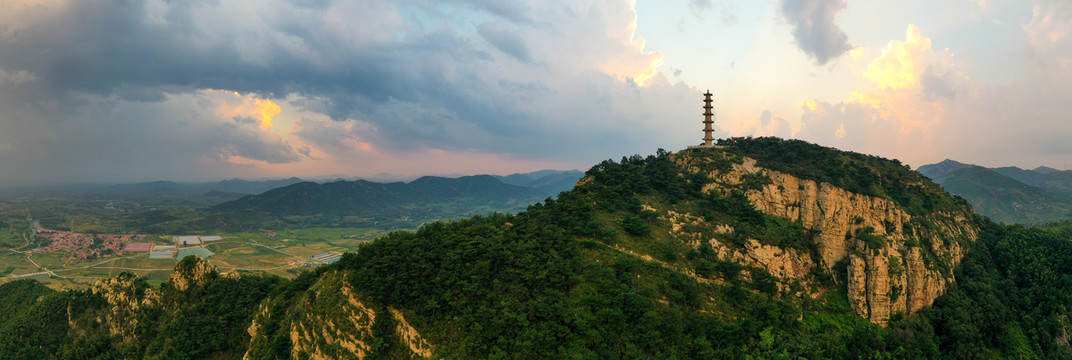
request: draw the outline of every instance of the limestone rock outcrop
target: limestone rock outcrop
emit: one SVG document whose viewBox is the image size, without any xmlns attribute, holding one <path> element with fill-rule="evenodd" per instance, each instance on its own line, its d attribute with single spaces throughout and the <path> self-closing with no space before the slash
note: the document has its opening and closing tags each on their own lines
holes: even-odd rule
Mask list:
<svg viewBox="0 0 1072 360">
<path fill-rule="evenodd" d="M 746 157 L 728 170 L 700 170 L 705 167 L 690 166 L 693 159 L 678 159 L 679 164 L 712 180 L 703 190 L 727 194 L 740 186 L 749 177 L 763 177 L 770 180 L 761 185 L 747 188 L 743 192 L 756 209 L 768 215 L 798 222 L 812 234 L 816 256 L 791 249 L 763 245 L 751 238 L 743 247 L 722 245 L 718 239 L 699 239 L 711 243 L 722 259 L 762 268 L 785 281 L 803 280 L 815 265 L 834 274 L 843 266 L 850 304 L 857 314 L 875 323 L 884 324 L 895 314 L 910 314 L 932 303 L 954 279 L 952 271 L 964 255 L 964 244 L 969 244 L 977 238 L 978 230 L 969 213 L 931 213 L 915 218 L 891 200 L 851 192 L 828 183 L 822 183 L 759 167 L 754 160 Z M 697 221 L 682 213 L 670 220 L 678 230 L 681 224 Z M 725 232 L 726 224 L 704 224 Z"/>
<path fill-rule="evenodd" d="M 195 285 L 203 285 L 210 277 L 218 275 L 215 268 L 206 261 L 197 257 L 192 257 L 187 260 L 181 261 L 170 274 L 168 283 L 178 291 L 185 291 Z"/>
<path fill-rule="evenodd" d="M 274 322 L 282 326 L 282 330 L 291 345 L 291 357 L 305 359 L 365 359 L 373 352 L 374 337 L 372 328 L 379 316 L 388 316 L 394 323 L 395 336 L 403 346 L 409 348 L 414 358 L 430 358 L 436 349 L 407 322 L 401 311 L 391 308 L 377 310 L 360 299 L 343 272 L 331 272 L 325 274 L 310 288 L 295 299 L 272 299 L 263 303 L 247 331 L 255 343 L 270 341 L 265 331 L 265 323 Z M 288 311 L 281 313 L 271 311 L 271 307 L 289 302 Z M 246 352 L 244 359 L 257 358 Z"/>
<path fill-rule="evenodd" d="M 95 283 L 92 291 L 105 299 L 108 304 L 107 310 L 104 314 L 105 318 L 101 321 L 108 326 L 109 334 L 120 338 L 128 342 L 134 340 L 134 331 L 139 322 L 135 315 L 140 308 L 154 305 L 158 295 L 155 289 L 139 286 L 135 275 L 128 273 L 123 273 L 118 276 L 111 278 L 103 278 Z"/>
</svg>

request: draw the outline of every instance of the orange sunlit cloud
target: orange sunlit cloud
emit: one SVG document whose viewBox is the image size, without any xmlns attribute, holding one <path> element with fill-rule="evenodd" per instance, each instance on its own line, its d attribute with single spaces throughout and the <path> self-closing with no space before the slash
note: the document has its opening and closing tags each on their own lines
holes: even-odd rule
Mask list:
<svg viewBox="0 0 1072 360">
<path fill-rule="evenodd" d="M 340 145 L 349 149 L 358 149 L 362 150 L 366 152 L 374 152 L 375 150 L 374 146 L 367 142 L 361 141 L 355 138 L 348 138 L 340 140 Z"/>
<path fill-rule="evenodd" d="M 915 86 L 919 84 L 920 76 L 926 68 L 926 64 L 920 64 L 921 57 L 927 52 L 931 50 L 931 40 L 921 35 L 919 28 L 914 25 L 909 25 L 906 34 L 906 40 L 902 42 L 895 40 L 891 41 L 881 55 L 868 65 L 863 75 L 882 89 L 901 89 Z"/>
<path fill-rule="evenodd" d="M 937 51 L 931 48 L 931 39 L 922 35 L 919 28 L 911 24 L 907 27 L 905 41 L 892 40 L 879 56 L 869 63 L 862 75 L 873 83 L 878 88 L 852 91 L 849 101 L 869 106 L 879 112 L 883 118 L 899 124 L 901 131 L 906 134 L 916 129 L 925 128 L 934 123 L 942 120 L 947 106 L 938 98 L 929 99 L 921 94 L 924 90 L 920 80 L 926 71 L 947 71 L 953 68 L 953 54 L 947 49 Z"/>
<path fill-rule="evenodd" d="M 272 126 L 272 117 L 279 114 L 282 111 L 278 105 L 267 99 L 253 99 L 256 106 L 256 113 L 258 114 L 261 121 L 261 127 L 265 129 L 270 129 Z"/>
<path fill-rule="evenodd" d="M 845 138 L 846 134 L 846 131 L 843 122 L 835 132 L 834 135 L 838 138 Z"/>
<path fill-rule="evenodd" d="M 272 129 L 272 119 L 281 112 L 280 106 L 269 99 L 262 99 L 233 92 L 233 97 L 223 101 L 220 105 L 218 112 L 220 116 L 227 117 L 243 116 L 258 119 L 260 128 L 266 130 Z"/>
<path fill-rule="evenodd" d="M 648 85 L 650 80 L 658 73 L 658 67 L 663 64 L 663 55 L 658 52 L 652 52 L 644 53 L 643 49 L 645 42 L 644 37 L 640 37 L 629 44 L 630 48 L 636 51 L 639 56 L 626 58 L 624 57 L 615 59 L 610 63 L 604 65 L 601 70 L 608 74 L 616 76 L 623 81 L 630 77 L 637 85 L 644 86 Z"/>
<path fill-rule="evenodd" d="M 273 165 L 267 161 L 247 158 L 239 155 L 227 155 L 223 160 L 229 163 L 241 165 L 247 165 L 262 166 L 266 167 Z"/>
<path fill-rule="evenodd" d="M 610 62 L 603 64 L 599 69 L 605 73 L 614 76 L 623 82 L 631 78 L 638 86 L 646 86 L 659 72 L 658 68 L 663 65 L 664 58 L 662 53 L 656 51 L 644 52 L 646 41 L 643 36 L 636 36 L 637 24 L 637 15 L 633 10 L 631 22 L 626 28 L 612 36 L 622 43 L 629 52 L 628 56 L 617 56 L 611 57 Z M 635 10 L 635 0 L 631 0 L 628 7 Z"/>
</svg>

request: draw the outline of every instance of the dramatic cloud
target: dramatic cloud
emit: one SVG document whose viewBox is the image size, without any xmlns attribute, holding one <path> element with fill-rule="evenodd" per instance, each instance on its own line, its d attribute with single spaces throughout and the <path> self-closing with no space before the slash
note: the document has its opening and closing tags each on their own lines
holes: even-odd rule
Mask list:
<svg viewBox="0 0 1072 360">
<path fill-rule="evenodd" d="M 902 89 L 919 85 L 923 72 L 935 64 L 948 65 L 953 55 L 947 51 L 941 54 L 934 53 L 931 47 L 931 39 L 922 36 L 919 29 L 914 25 L 908 25 L 905 41 L 892 40 L 882 54 L 868 65 L 863 75 L 874 83 L 881 89 Z M 942 59 L 934 59 L 939 56 Z"/>
<path fill-rule="evenodd" d="M 219 178 L 228 168 L 241 168 L 253 164 L 277 164 L 297 162 L 308 158 L 309 148 L 287 141 L 262 127 L 263 108 L 241 108 L 244 103 L 256 103 L 256 99 L 227 92 L 200 91 L 195 93 L 171 95 L 161 102 L 130 102 L 118 98 L 83 95 L 69 103 L 38 107 L 7 103 L 0 100 L 0 107 L 13 111 L 0 115 L 4 129 L 0 134 L 0 150 L 5 168 L 18 171 L 4 171 L 4 180 L 16 183 L 100 182 L 128 179 L 141 180 L 192 178 Z"/>
<path fill-rule="evenodd" d="M 54 138 L 51 162 L 71 158 L 65 177 L 106 171 L 83 164 L 121 161 L 109 155 L 157 146 L 179 146 L 183 151 L 170 151 L 175 166 L 188 167 L 187 174 L 239 164 L 242 169 L 273 164 L 306 163 L 364 153 L 396 158 L 433 152 L 491 154 L 504 161 L 556 161 L 575 165 L 625 153 L 650 152 L 657 146 L 689 138 L 688 122 L 677 121 L 695 112 L 694 90 L 683 84 L 672 84 L 658 71 L 663 55 L 646 50 L 644 38 L 636 36 L 637 16 L 631 0 L 598 0 L 550 2 L 466 1 L 433 2 L 256 0 L 171 2 L 151 0 L 53 1 L 6 2 L 0 17 L 0 103 L 6 105 L 0 116 L 0 130 L 33 129 L 30 142 Z M 0 153 L 3 159 L 27 158 L 40 149 L 0 135 Z M 67 132 L 75 120 L 86 126 L 113 131 Z M 156 131 L 169 132 L 177 140 L 154 143 Z M 146 168 L 143 176 L 173 176 L 175 172 Z M 85 152 L 76 149 L 92 143 L 108 148 Z M 115 166 L 129 174 L 137 171 L 133 165 Z"/>
<path fill-rule="evenodd" d="M 852 49 L 847 36 L 836 24 L 837 14 L 846 8 L 845 0 L 781 0 L 781 14 L 793 29 L 793 35 L 797 45 L 802 51 L 818 63 L 822 65 Z"/>
<path fill-rule="evenodd" d="M 1071 44 L 1060 44 L 1060 30 L 1071 21 L 1058 21 L 1057 14 L 1068 9 L 1055 5 L 1037 5 L 1032 21 L 1025 26 L 1025 53 L 1035 58 L 1036 63 L 1012 81 L 999 84 L 981 84 L 968 77 L 965 65 L 956 61 L 951 49 L 933 49 L 931 40 L 914 25 L 908 27 L 904 40 L 893 40 L 877 55 L 869 49 L 853 56 L 868 62 L 859 75 L 872 85 L 855 91 L 843 102 L 809 100 L 801 103 L 804 138 L 839 147 L 902 159 L 916 166 L 949 158 L 991 166 L 1036 166 L 1042 164 L 1062 167 L 1068 160 L 1068 140 L 1072 135 L 1072 124 L 1066 120 L 1070 110 L 1066 94 L 1072 91 L 1072 52 L 1067 52 Z"/>
<path fill-rule="evenodd" d="M 945 135 L 935 129 L 948 130 L 943 126 L 950 121 L 949 104 L 964 77 L 953 62 L 953 54 L 948 50 L 933 50 L 931 39 L 925 37 L 915 25 L 908 25 L 904 41 L 894 40 L 864 67 L 861 76 L 869 81 L 873 87 L 854 91 L 845 103 L 831 103 L 815 100 L 804 101 L 800 105 L 804 113 L 802 120 L 805 136 L 856 150 L 863 150 L 888 156 L 916 160 L 923 153 L 936 150 L 924 145 L 935 136 Z M 853 56 L 866 60 L 862 52 Z"/>
<path fill-rule="evenodd" d="M 0 186 L 21 182 L 136 181 L 154 179 L 215 179 L 227 177 L 456 173 L 522 171 L 536 167 L 584 167 L 599 160 L 700 142 L 699 93 L 708 88 L 717 94 L 716 136 L 771 135 L 791 137 L 918 162 L 949 157 L 978 163 L 1019 164 L 1027 157 L 1061 167 L 1072 132 L 1067 95 L 1072 89 L 1072 3 L 1064 1 L 1008 2 L 962 1 L 935 7 L 854 3 L 850 13 L 845 0 L 780 0 L 772 12 L 770 3 L 727 0 L 692 0 L 675 4 L 642 3 L 639 17 L 635 0 L 227 0 L 0 0 L 0 169 Z M 749 20 L 738 22 L 704 20 L 721 12 Z M 907 29 L 902 37 L 888 31 Z"/>
</svg>

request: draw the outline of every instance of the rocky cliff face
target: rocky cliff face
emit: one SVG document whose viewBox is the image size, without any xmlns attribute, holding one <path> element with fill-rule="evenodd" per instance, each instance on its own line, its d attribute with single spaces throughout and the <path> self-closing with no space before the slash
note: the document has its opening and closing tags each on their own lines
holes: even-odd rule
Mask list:
<svg viewBox="0 0 1072 360">
<path fill-rule="evenodd" d="M 135 330 L 139 323 L 139 318 L 138 314 L 144 310 L 161 307 L 166 301 L 161 300 L 165 292 L 184 292 L 195 286 L 201 286 L 212 279 L 217 278 L 236 278 L 238 274 L 232 273 L 221 274 L 206 261 L 198 258 L 190 258 L 179 263 L 169 277 L 167 289 L 156 289 L 148 286 L 144 281 L 140 281 L 135 275 L 128 273 L 123 273 L 113 278 L 105 278 L 97 281 L 92 289 L 93 293 L 102 297 L 109 304 L 97 322 L 107 327 L 110 335 L 117 337 L 125 342 L 131 342 L 135 340 Z"/>
<path fill-rule="evenodd" d="M 243 359 L 260 359 L 277 351 L 276 347 L 282 346 L 295 359 L 364 359 L 375 353 L 403 354 L 408 358 L 431 358 L 436 350 L 406 318 L 403 310 L 390 307 L 371 306 L 354 290 L 346 272 L 332 271 L 320 275 L 313 283 L 303 290 L 274 297 L 269 297 L 260 302 L 246 330 L 251 339 Z M 107 334 L 129 345 L 147 339 L 137 339 L 139 322 L 145 313 L 167 313 L 178 298 L 187 301 L 191 293 L 213 281 L 239 278 L 233 273 L 221 274 L 206 261 L 194 258 L 182 260 L 171 274 L 165 287 L 154 289 L 132 274 L 123 273 L 118 277 L 99 280 L 93 288 L 93 293 L 100 296 L 107 304 L 97 316 L 91 316 L 89 322 L 77 324 L 71 319 L 69 326 L 76 332 L 97 328 L 107 329 Z M 382 348 L 386 342 L 391 349 Z M 392 341 L 382 341 L 386 337 Z"/>
<path fill-rule="evenodd" d="M 704 189 L 725 195 L 741 189 L 756 209 L 766 214 L 797 222 L 810 232 L 814 247 L 810 255 L 807 250 L 764 245 L 751 238 L 743 247 L 726 244 L 714 237 L 705 238 L 693 236 L 694 247 L 703 242 L 709 242 L 723 259 L 765 269 L 785 282 L 800 281 L 805 282 L 815 266 L 835 274 L 844 266 L 845 278 L 840 280 L 847 286 L 849 302 L 857 314 L 875 323 L 885 324 L 892 315 L 899 313 L 907 315 L 929 305 L 954 281 L 952 271 L 964 254 L 963 244 L 969 244 L 976 239 L 978 231 L 969 212 L 934 213 L 913 217 L 891 200 L 850 192 L 827 183 L 821 183 L 758 167 L 755 160 L 746 157 L 726 170 L 700 170 L 712 168 L 702 164 L 706 159 L 692 158 L 687 151 L 676 155 L 678 164 L 689 171 L 702 174 L 712 180 Z M 676 214 L 670 217 L 676 231 L 682 231 L 682 225 L 706 221 L 694 215 Z M 730 224 L 707 224 L 722 233 L 734 231 Z M 764 179 L 757 185 L 742 187 L 742 183 L 757 178 Z"/>
<path fill-rule="evenodd" d="M 155 290 L 137 286 L 135 275 L 124 273 L 114 278 L 107 278 L 97 281 L 94 286 L 93 292 L 100 295 L 106 300 L 108 305 L 101 322 L 107 326 L 110 334 L 119 338 L 126 342 L 134 341 L 134 330 L 139 323 L 135 314 L 143 307 L 153 306 L 158 296 Z"/>
<path fill-rule="evenodd" d="M 290 354 L 293 359 L 363 359 L 375 352 L 374 328 L 378 317 L 387 316 L 393 324 L 391 336 L 399 340 L 400 345 L 408 348 L 413 358 L 427 358 L 432 356 L 435 348 L 424 339 L 416 329 L 409 325 L 401 311 L 391 308 L 380 310 L 363 302 L 352 288 L 346 274 L 339 272 L 330 272 L 321 276 L 319 280 L 306 291 L 294 299 L 275 298 L 262 304 L 247 333 L 252 337 L 250 351 L 245 354 L 244 359 L 255 359 L 259 357 L 254 352 L 263 345 L 270 343 L 273 335 L 265 328 L 268 323 L 277 328 L 276 335 L 283 335 L 291 346 Z M 287 306 L 287 311 L 272 311 L 274 307 Z"/>
<path fill-rule="evenodd" d="M 169 276 L 168 282 L 175 290 L 182 291 L 186 291 L 192 286 L 202 285 L 211 278 L 219 275 L 215 268 L 206 261 L 194 258 L 187 260 L 183 259 L 180 263 Z"/>
</svg>

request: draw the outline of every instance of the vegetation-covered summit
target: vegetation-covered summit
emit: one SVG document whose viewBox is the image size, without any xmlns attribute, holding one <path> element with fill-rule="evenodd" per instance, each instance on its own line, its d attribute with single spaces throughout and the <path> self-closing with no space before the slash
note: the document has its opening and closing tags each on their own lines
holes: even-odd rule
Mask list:
<svg viewBox="0 0 1072 360">
<path fill-rule="evenodd" d="M 902 207 L 910 214 L 917 215 L 943 211 L 963 211 L 967 203 L 957 197 L 951 197 L 937 184 L 895 159 L 887 159 L 876 156 L 845 151 L 793 139 L 788 140 L 771 137 L 739 138 L 733 140 L 723 140 L 719 143 L 728 146 L 725 151 L 756 159 L 758 166 L 819 182 L 826 182 L 855 193 L 890 199 Z"/>
</svg>

